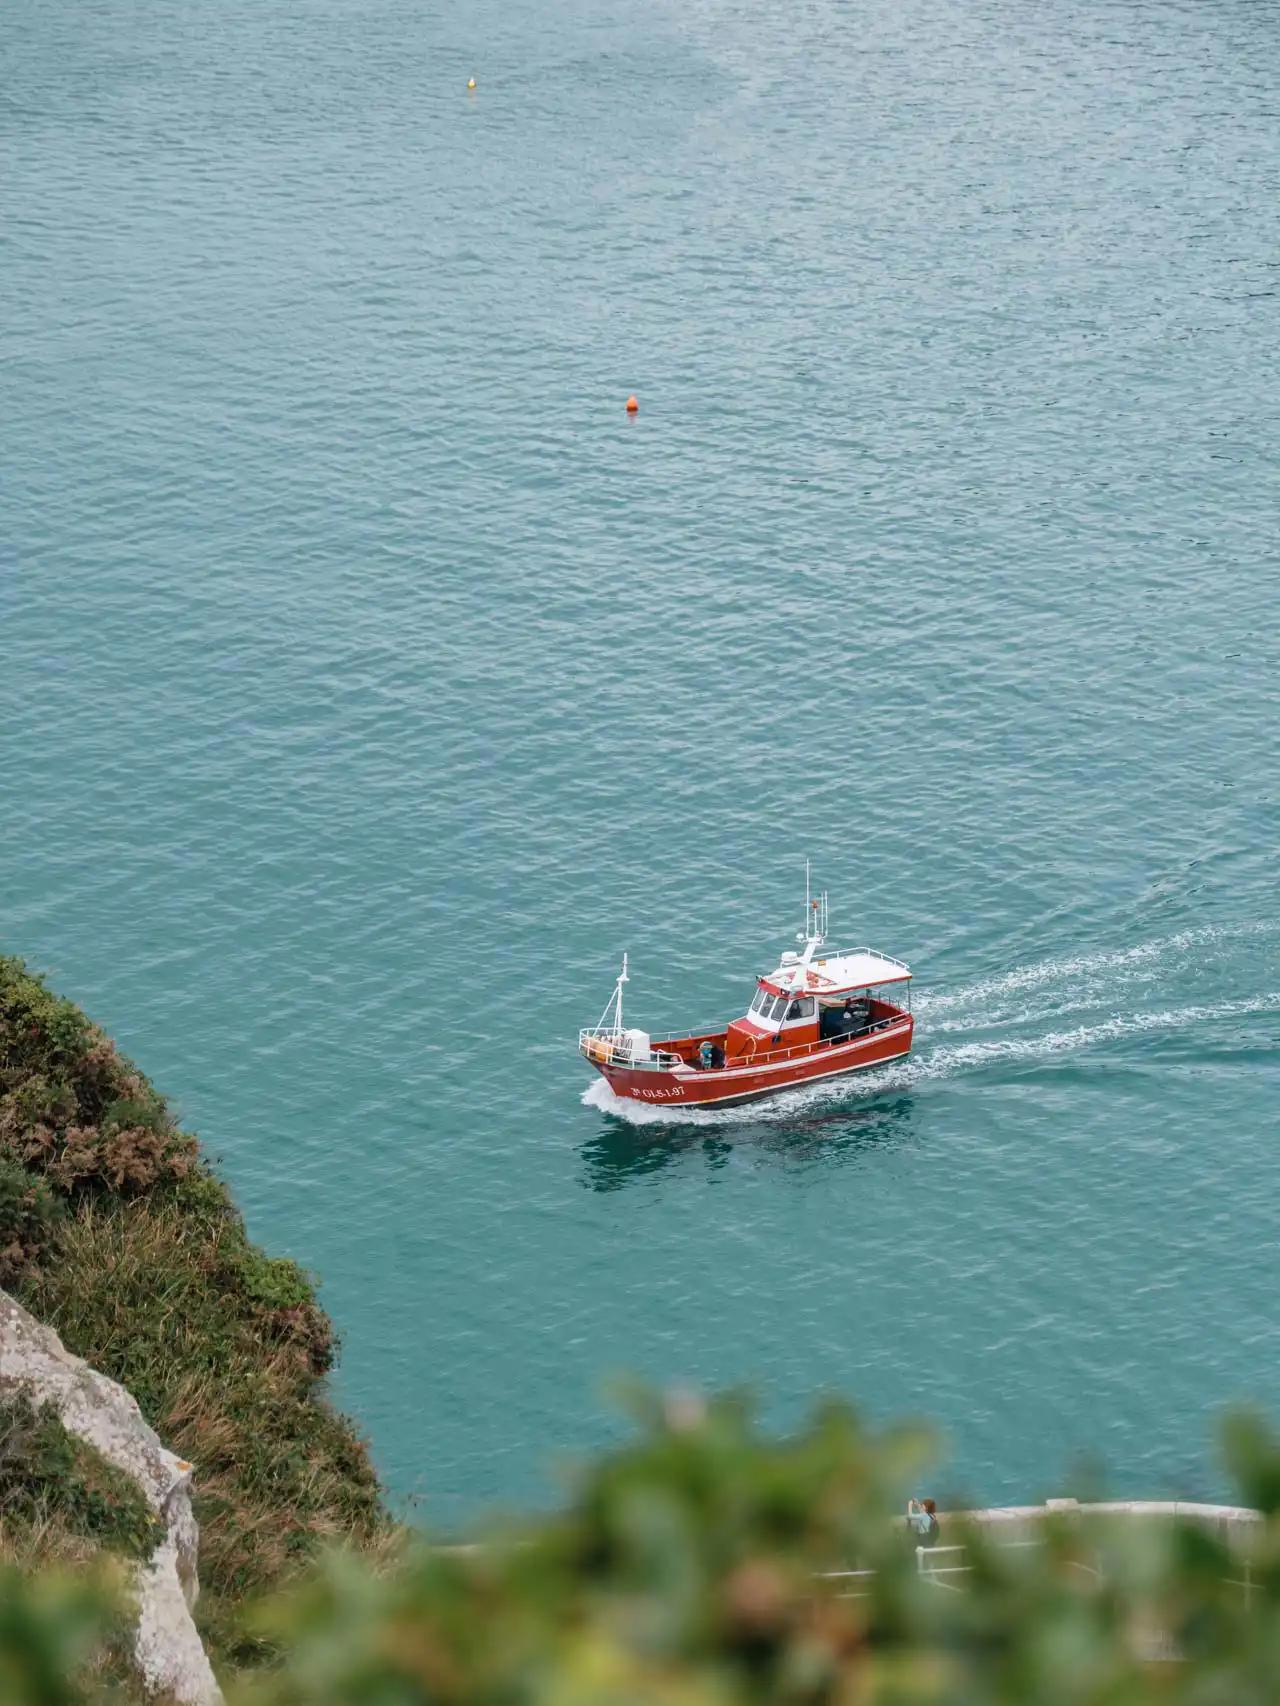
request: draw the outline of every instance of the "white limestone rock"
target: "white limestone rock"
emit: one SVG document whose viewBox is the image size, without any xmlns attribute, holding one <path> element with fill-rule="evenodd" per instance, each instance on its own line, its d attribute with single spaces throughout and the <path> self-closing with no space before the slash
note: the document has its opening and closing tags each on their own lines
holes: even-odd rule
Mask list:
<svg viewBox="0 0 1280 1706">
<path fill-rule="evenodd" d="M 56 1335 L 0 1290 L 0 1396 L 23 1394 L 35 1405 L 49 1404 L 68 1432 L 95 1448 L 108 1462 L 134 1480 L 167 1529 L 163 1541 L 135 1573 L 139 1613 L 134 1652 L 141 1677 L 149 1691 L 169 1696 L 182 1706 L 220 1706 L 222 1697 L 190 1613 L 198 1593 L 198 1529 L 191 1508 L 192 1466 L 167 1450 L 143 1418 L 135 1400 L 125 1389 L 67 1351 Z"/>
</svg>

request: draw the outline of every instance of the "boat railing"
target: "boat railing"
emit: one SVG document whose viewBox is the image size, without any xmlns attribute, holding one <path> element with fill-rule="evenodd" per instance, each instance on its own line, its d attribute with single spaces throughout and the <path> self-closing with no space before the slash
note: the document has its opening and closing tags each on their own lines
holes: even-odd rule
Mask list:
<svg viewBox="0 0 1280 1706">
<path fill-rule="evenodd" d="M 639 1070 L 668 1071 L 680 1064 L 679 1054 L 652 1048 L 647 1059 L 633 1058 L 630 1036 L 624 1028 L 596 1026 L 579 1029 L 578 1050 L 588 1058 L 604 1064 Z"/>
<path fill-rule="evenodd" d="M 690 1065 L 678 1051 L 653 1047 L 647 1060 L 632 1057 L 630 1038 L 625 1030 L 599 1026 L 580 1029 L 578 1043 L 579 1051 L 587 1058 L 602 1064 L 642 1071 L 670 1071 Z M 720 1067 L 695 1067 L 694 1070 L 712 1072 L 751 1065 L 755 1060 L 770 1064 L 816 1054 L 832 1048 L 859 1042 L 910 1020 L 910 1013 L 901 1009 L 854 1032 L 846 1032 L 785 1047 L 759 1046 L 767 1038 L 761 1037 L 755 1046 L 724 1061 Z M 702 1041 L 702 1033 L 692 1033 L 684 1042 L 695 1043 Z M 717 1032 L 707 1032 L 710 1037 L 723 1036 Z"/>
</svg>

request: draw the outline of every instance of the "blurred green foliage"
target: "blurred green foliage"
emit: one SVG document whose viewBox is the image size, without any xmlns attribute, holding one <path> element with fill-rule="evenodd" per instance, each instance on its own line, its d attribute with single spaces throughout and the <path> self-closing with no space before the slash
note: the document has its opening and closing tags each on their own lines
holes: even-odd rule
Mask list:
<svg viewBox="0 0 1280 1706">
<path fill-rule="evenodd" d="M 1228 1428 L 1228 1456 L 1241 1485 L 1263 1505 L 1243 1550 L 1201 1525 L 1164 1518 L 1105 1519 L 1065 1513 L 1042 1521 L 1034 1546 L 1010 1547 L 944 1513 L 940 1544 L 964 1546 L 965 1573 L 942 1586 L 919 1573 L 915 1541 L 899 1515 L 930 1464 L 930 1441 L 916 1429 L 867 1430 L 845 1406 L 827 1405 L 792 1439 L 764 1436 L 742 1400 L 647 1399 L 637 1440 L 584 1470 L 561 1512 L 514 1525 L 473 1545 L 433 1548 L 415 1541 L 380 1562 L 337 1551 L 320 1560 L 303 1581 L 246 1612 L 255 1633 L 281 1655 L 275 1667 L 225 1681 L 232 1706 L 773 1706 L 1271 1706 L 1280 1696 L 1280 1445 L 1257 1421 L 1236 1417 Z M 49 1624 L 27 1618 L 2 1639 L 38 1644 L 48 1671 Z M 67 1673 L 83 1652 L 83 1606 L 67 1609 Z M 7 1693 L 17 1703 L 96 1698 L 92 1681 L 73 1694 Z M 0 1655 L 10 1677 L 23 1674 L 16 1658 Z"/>
<path fill-rule="evenodd" d="M 123 1594 L 119 1577 L 99 1570 L 74 1576 L 53 1570 L 31 1577 L 9 1564 L 0 1564 L 0 1699 L 7 1706 L 73 1706 L 120 1698 L 118 1651 Z"/>
</svg>

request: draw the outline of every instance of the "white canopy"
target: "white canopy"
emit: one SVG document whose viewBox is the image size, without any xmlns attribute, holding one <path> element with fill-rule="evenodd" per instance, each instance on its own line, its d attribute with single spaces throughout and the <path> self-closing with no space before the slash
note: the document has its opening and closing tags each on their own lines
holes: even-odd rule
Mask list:
<svg viewBox="0 0 1280 1706">
<path fill-rule="evenodd" d="M 856 990 L 907 980 L 911 977 L 910 969 L 902 962 L 865 947 L 813 959 L 806 968 L 797 955 L 785 956 L 782 964 L 763 981 L 784 993 L 801 990 L 821 996 L 843 995 Z"/>
</svg>

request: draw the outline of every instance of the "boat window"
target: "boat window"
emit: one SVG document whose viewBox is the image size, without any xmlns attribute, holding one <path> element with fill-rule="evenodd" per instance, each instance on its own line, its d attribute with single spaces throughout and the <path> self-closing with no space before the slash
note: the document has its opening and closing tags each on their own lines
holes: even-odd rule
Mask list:
<svg viewBox="0 0 1280 1706">
<path fill-rule="evenodd" d="M 764 988 L 759 988 L 748 1012 L 766 1024 L 776 1024 L 785 1021 L 812 1018 L 816 1007 L 815 997 L 808 995 L 800 996 L 776 995 Z"/>
</svg>

